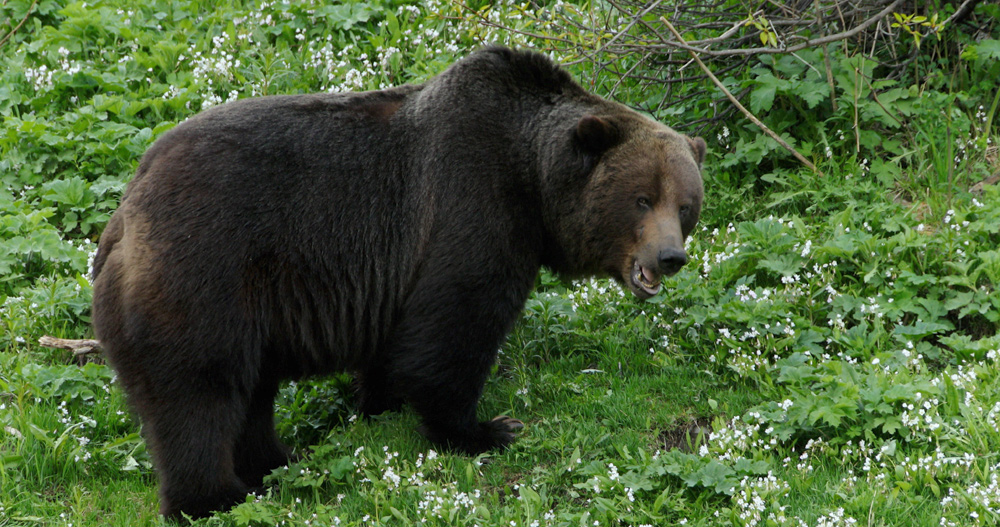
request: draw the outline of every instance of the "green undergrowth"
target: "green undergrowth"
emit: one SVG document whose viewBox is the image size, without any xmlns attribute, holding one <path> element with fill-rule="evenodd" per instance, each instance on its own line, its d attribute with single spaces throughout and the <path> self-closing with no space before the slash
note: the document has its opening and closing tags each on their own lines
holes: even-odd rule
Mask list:
<svg viewBox="0 0 1000 527">
<path fill-rule="evenodd" d="M 302 457 L 268 477 L 269 488 L 233 509 L 196 523 L 221 526 L 452 525 L 504 526 L 697 525 L 711 526 L 990 525 L 1000 520 L 1000 381 L 997 363 L 1000 346 L 1000 193 L 992 177 L 999 172 L 996 123 L 999 34 L 975 39 L 953 32 L 925 39 L 911 77 L 881 79 L 881 65 L 848 47 L 829 47 L 833 87 L 825 80 L 822 50 L 758 59 L 754 67 L 723 82 L 748 94 L 748 107 L 820 167 L 822 176 L 807 170 L 753 126 L 738 119 L 702 131 L 711 144 L 705 167 L 706 201 L 701 223 L 687 244 L 691 260 L 651 301 L 639 302 L 608 279 L 567 282 L 543 270 L 522 318 L 505 344 L 481 405 L 481 416 L 514 415 L 527 426 L 511 450 L 470 458 L 437 451 L 415 431 L 419 420 L 409 409 L 369 419 L 356 417 L 350 378 L 345 375 L 286 384 L 277 399 L 278 432 Z M 143 3 L 8 0 L 0 8 L 0 69 L 0 525 L 157 525 L 156 481 L 141 434 L 110 369 L 99 361 L 80 366 L 70 353 L 37 346 L 39 336 L 89 337 L 89 268 L 96 241 L 142 154 L 156 137 L 200 110 L 234 99 L 276 93 L 373 89 L 426 79 L 485 41 L 546 48 L 544 20 L 602 15 L 607 6 L 360 2 L 155 1 Z M 711 110 L 706 101 L 685 100 L 654 115 L 679 129 Z M 618 99 L 643 109 L 658 94 L 617 85 Z M 584 62 L 571 70 L 600 93 L 616 81 L 593 75 Z M 490 24 L 502 20 L 523 32 L 503 32 Z M 981 5 L 977 14 L 995 14 L 995 5 Z M 605 38 L 580 32 L 565 39 Z"/>
</svg>

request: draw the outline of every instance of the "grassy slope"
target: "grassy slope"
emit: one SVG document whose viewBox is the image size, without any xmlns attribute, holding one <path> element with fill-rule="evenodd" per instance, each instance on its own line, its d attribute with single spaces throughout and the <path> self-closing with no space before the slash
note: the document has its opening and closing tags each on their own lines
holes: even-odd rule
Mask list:
<svg viewBox="0 0 1000 527">
<path fill-rule="evenodd" d="M 207 525 L 392 525 L 422 521 L 434 525 L 850 525 L 984 525 L 997 519 L 1000 392 L 997 386 L 1000 195 L 990 186 L 979 197 L 960 192 L 926 196 L 928 205 L 904 205 L 887 197 L 895 179 L 913 185 L 920 167 L 899 175 L 884 163 L 867 174 L 847 155 L 829 158 L 822 182 L 793 169 L 775 170 L 764 184 L 740 178 L 742 145 L 720 136 L 706 165 L 707 211 L 689 249 L 694 261 L 651 303 L 637 303 L 605 281 L 564 284 L 546 274 L 506 347 L 483 400 L 482 415 L 512 414 L 529 425 L 511 451 L 475 459 L 430 453 L 411 411 L 355 421 L 346 377 L 288 386 L 279 397 L 280 432 L 296 448 L 313 452 L 301 463 L 274 474 L 272 493 L 201 523 Z M 94 242 L 141 153 L 156 135 L 202 108 L 236 97 L 333 89 L 371 89 L 417 80 L 439 71 L 480 39 L 510 38 L 448 17 L 464 13 L 443 4 L 424 8 L 155 1 L 138 8 L 127 2 L 8 2 L 1 9 L 4 35 L 32 8 L 25 24 L 0 50 L 0 213 L 0 272 L 0 427 L 0 525 L 156 525 L 155 483 L 144 446 L 106 367 L 77 368 L 66 353 L 40 349 L 32 344 L 42 334 L 76 337 L 87 333 L 87 263 Z M 962 161 L 961 169 L 976 175 L 997 169 L 982 149 Z"/>
</svg>

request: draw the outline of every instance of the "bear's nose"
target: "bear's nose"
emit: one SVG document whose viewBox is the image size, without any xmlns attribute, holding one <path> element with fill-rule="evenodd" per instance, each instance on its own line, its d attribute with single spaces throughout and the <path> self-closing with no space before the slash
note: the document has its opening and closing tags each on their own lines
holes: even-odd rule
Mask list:
<svg viewBox="0 0 1000 527">
<path fill-rule="evenodd" d="M 661 273 L 668 276 L 674 274 L 687 263 L 688 259 L 684 251 L 674 248 L 667 248 L 660 251 L 658 255 L 659 265 Z"/>
</svg>

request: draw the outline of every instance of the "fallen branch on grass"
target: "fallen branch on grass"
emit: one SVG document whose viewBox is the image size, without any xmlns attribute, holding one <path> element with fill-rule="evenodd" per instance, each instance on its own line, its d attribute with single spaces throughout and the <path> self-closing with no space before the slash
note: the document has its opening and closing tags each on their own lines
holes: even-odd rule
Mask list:
<svg viewBox="0 0 1000 527">
<path fill-rule="evenodd" d="M 91 339 L 62 339 L 49 336 L 44 336 L 39 339 L 39 344 L 44 347 L 64 349 L 72 350 L 74 357 L 81 358 L 89 354 L 102 353 L 103 349 L 99 341 Z"/>
</svg>

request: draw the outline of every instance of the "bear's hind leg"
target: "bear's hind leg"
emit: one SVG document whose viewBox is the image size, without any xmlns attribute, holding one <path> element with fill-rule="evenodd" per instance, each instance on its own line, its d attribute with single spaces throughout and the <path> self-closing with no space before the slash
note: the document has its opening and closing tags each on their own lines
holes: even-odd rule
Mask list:
<svg viewBox="0 0 1000 527">
<path fill-rule="evenodd" d="M 236 473 L 243 482 L 252 488 L 262 486 L 264 477 L 274 469 L 288 463 L 290 458 L 290 449 L 279 440 L 274 427 L 274 398 L 277 392 L 278 382 L 269 380 L 262 382 L 254 391 L 249 404 L 246 421 L 236 441 L 234 453 L 234 468 Z"/>
</svg>

